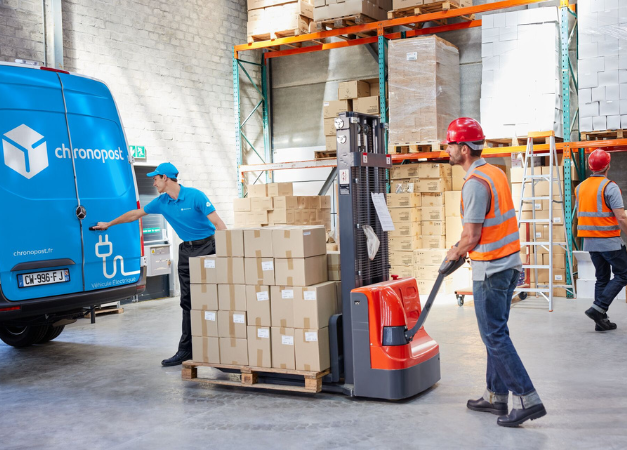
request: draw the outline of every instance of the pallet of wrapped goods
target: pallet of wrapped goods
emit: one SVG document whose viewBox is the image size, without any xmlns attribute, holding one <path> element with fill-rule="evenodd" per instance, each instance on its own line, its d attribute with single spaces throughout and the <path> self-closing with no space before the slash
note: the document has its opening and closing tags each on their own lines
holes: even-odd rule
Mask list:
<svg viewBox="0 0 627 450">
<path fill-rule="evenodd" d="M 412 143 L 394 144 L 390 145 L 389 152 L 393 154 L 408 154 L 412 153 L 433 152 L 440 152 L 446 150 L 447 145 L 442 143 L 438 141 L 428 141 L 426 142 L 418 142 Z"/>
<path fill-rule="evenodd" d="M 257 41 L 261 41 L 309 33 L 311 24 L 313 20 L 313 5 L 303 0 L 299 0 L 279 5 L 250 10 L 248 14 L 247 33 L 249 43 Z"/>
<path fill-rule="evenodd" d="M 314 18 L 316 31 L 321 31 L 338 28 L 342 28 L 371 22 L 385 20 L 387 16 L 387 12 L 392 9 L 392 2 L 389 0 L 346 0 L 342 2 L 338 2 L 334 0 L 328 0 L 321 4 L 317 5 L 314 9 Z M 366 34 L 373 35 L 377 35 L 375 30 Z"/>
<path fill-rule="evenodd" d="M 472 6 L 472 0 L 463 0 L 455 1 L 451 0 L 443 1 L 419 0 L 393 0 L 393 10 L 388 12 L 388 19 L 400 18 L 435 12 L 446 11 Z M 474 20 L 474 14 L 466 16 L 460 16 L 466 20 Z"/>
<path fill-rule="evenodd" d="M 417 143 L 442 142 L 445 138 L 448 125 L 460 115 L 460 87 L 459 54 L 457 47 L 438 37 L 430 36 L 390 41 L 388 54 L 390 115 L 389 126 L 389 142 L 393 145 L 403 145 Z"/>
</svg>

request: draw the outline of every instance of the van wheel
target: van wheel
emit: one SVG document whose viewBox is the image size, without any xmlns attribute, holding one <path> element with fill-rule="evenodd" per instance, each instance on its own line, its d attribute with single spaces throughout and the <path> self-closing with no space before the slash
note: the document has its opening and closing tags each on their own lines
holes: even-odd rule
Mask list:
<svg viewBox="0 0 627 450">
<path fill-rule="evenodd" d="M 18 348 L 22 348 L 40 342 L 50 327 L 49 325 L 32 326 L 32 325 L 25 326 L 9 325 L 0 325 L 0 339 L 8 345 Z"/>
<path fill-rule="evenodd" d="M 57 338 L 65 328 L 65 325 L 57 326 L 53 326 L 51 325 L 38 343 L 43 344 L 53 340 Z"/>
</svg>

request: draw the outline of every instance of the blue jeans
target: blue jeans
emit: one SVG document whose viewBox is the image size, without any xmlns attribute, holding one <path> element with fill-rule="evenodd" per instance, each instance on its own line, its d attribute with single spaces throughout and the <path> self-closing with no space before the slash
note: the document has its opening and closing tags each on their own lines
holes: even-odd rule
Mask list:
<svg viewBox="0 0 627 450">
<path fill-rule="evenodd" d="M 614 299 L 619 293 L 624 286 L 627 286 L 627 249 L 623 246 L 620 250 L 605 252 L 590 252 L 591 259 L 596 271 L 595 296 L 594 305 L 606 312 Z M 610 276 L 613 271 L 614 276 L 610 281 Z"/>
<path fill-rule="evenodd" d="M 513 396 L 526 396 L 536 391 L 525 368 L 510 338 L 507 324 L 509 316 L 511 301 L 519 276 L 519 272 L 513 269 L 508 269 L 492 275 L 481 281 L 473 281 L 473 293 L 476 316 L 481 337 L 487 349 L 487 368 L 486 377 L 487 389 L 498 396 L 507 396 L 511 390 Z"/>
</svg>

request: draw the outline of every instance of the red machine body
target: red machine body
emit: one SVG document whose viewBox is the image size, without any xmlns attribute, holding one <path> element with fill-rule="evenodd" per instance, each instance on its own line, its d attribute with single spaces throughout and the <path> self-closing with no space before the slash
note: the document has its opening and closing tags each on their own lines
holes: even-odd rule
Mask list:
<svg viewBox="0 0 627 450">
<path fill-rule="evenodd" d="M 409 329 L 415 325 L 421 313 L 420 298 L 415 278 L 402 278 L 354 289 L 352 292 L 364 294 L 368 299 L 368 318 L 370 341 L 370 360 L 372 369 L 394 370 L 405 369 L 419 364 L 430 359 L 439 354 L 439 344 L 428 335 L 423 327 L 416 334 L 411 342 L 405 345 L 393 346 L 382 346 L 383 328 L 405 326 Z"/>
</svg>

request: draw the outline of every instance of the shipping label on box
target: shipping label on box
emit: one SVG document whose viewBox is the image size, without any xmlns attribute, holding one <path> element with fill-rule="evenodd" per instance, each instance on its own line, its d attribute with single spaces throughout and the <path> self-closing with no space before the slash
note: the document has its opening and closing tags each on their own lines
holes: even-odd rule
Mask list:
<svg viewBox="0 0 627 450">
<path fill-rule="evenodd" d="M 421 222 L 421 212 L 420 208 L 414 207 L 416 208 L 393 208 L 389 210 L 391 218 L 394 223 L 412 222 Z"/>
<path fill-rule="evenodd" d="M 273 253 L 275 258 L 304 258 L 313 256 L 326 254 L 326 232 L 323 226 L 309 226 L 297 227 L 295 226 L 272 230 L 272 239 Z"/>
<path fill-rule="evenodd" d="M 331 280 L 337 281 L 341 280 L 341 270 L 340 255 L 339 251 L 327 251 L 327 266 L 328 278 L 331 282 Z"/>
<path fill-rule="evenodd" d="M 445 207 L 422 207 L 421 209 L 422 221 L 441 221 L 445 220 Z"/>
<path fill-rule="evenodd" d="M 218 299 L 217 284 L 190 284 L 191 305 L 191 309 L 198 310 L 218 310 Z"/>
<path fill-rule="evenodd" d="M 275 259 L 275 282 L 277 285 L 300 286 L 308 286 L 327 281 L 327 261 L 326 254 L 305 258 L 295 258 Z M 325 254 L 326 252 L 326 244 L 325 246 Z"/>
<path fill-rule="evenodd" d="M 328 101 L 323 103 L 323 114 L 324 118 L 335 118 L 339 114 L 343 112 L 352 111 L 352 100 L 338 100 L 336 101 Z"/>
<path fill-rule="evenodd" d="M 403 193 L 397 194 L 391 193 L 393 194 L 387 194 L 387 204 L 388 208 L 416 208 L 421 206 L 421 198 L 420 194 L 416 193 Z"/>
<path fill-rule="evenodd" d="M 244 230 L 244 255 L 247 257 L 259 257 L 270 258 L 273 256 L 272 241 L 272 237 L 273 229 L 261 228 Z"/>
<path fill-rule="evenodd" d="M 414 258 L 414 263 L 418 266 L 434 266 L 439 265 L 445 260 L 448 250 L 444 249 L 420 249 L 413 252 Z"/>
<path fill-rule="evenodd" d="M 437 193 L 442 193 L 451 190 L 451 177 L 435 179 L 418 179 L 416 183 L 414 180 L 414 191 L 422 193 L 428 193 L 432 192 Z"/>
<path fill-rule="evenodd" d="M 246 287 L 246 305 L 248 325 L 261 326 L 265 326 L 267 327 L 272 325 L 271 314 L 271 291 L 270 286 L 248 285 Z"/>
<path fill-rule="evenodd" d="M 414 178 L 418 177 L 419 169 L 420 164 L 403 164 L 401 165 L 397 165 L 393 166 L 390 170 L 390 177 L 393 179 L 397 179 Z"/>
<path fill-rule="evenodd" d="M 249 365 L 248 354 L 248 343 L 247 339 L 229 338 L 221 338 L 219 339 L 220 349 L 220 364 L 248 366 Z"/>
<path fill-rule="evenodd" d="M 421 248 L 422 242 L 422 237 L 410 236 L 406 237 L 388 237 L 388 243 L 390 251 L 398 251 L 411 252 L 416 249 Z"/>
<path fill-rule="evenodd" d="M 230 311 L 246 311 L 246 286 L 242 284 L 235 285 L 223 284 L 219 284 L 217 290 L 218 292 L 219 310 Z"/>
<path fill-rule="evenodd" d="M 438 207 L 445 206 L 445 198 L 444 193 L 420 193 L 421 197 L 421 207 Z"/>
<path fill-rule="evenodd" d="M 332 315 L 337 313 L 337 302 L 336 283 L 333 281 L 322 283 L 308 287 L 302 287 L 294 288 L 294 298 L 293 307 L 295 328 L 322 328 L 328 326 L 329 320 Z"/>
<path fill-rule="evenodd" d="M 392 266 L 411 266 L 414 262 L 414 251 L 398 251 L 394 250 L 389 252 L 389 264 Z"/>
<path fill-rule="evenodd" d="M 232 229 L 234 230 L 216 230 L 215 234 L 216 256 L 223 257 L 244 257 L 244 230 Z"/>
<path fill-rule="evenodd" d="M 294 338 L 295 342 L 295 348 L 296 370 L 300 370 L 318 372 L 328 369 L 330 366 L 330 352 L 328 327 L 318 329 L 296 329 Z"/>
<path fill-rule="evenodd" d="M 445 215 L 448 217 L 461 217 L 461 211 L 460 213 L 461 203 L 461 191 L 450 191 L 445 193 Z"/>
<path fill-rule="evenodd" d="M 358 98 L 353 100 L 353 111 L 358 112 L 363 114 L 376 115 L 380 114 L 380 96 L 370 96 L 368 97 Z"/>
<path fill-rule="evenodd" d="M 207 255 L 209 256 L 193 257 L 189 258 L 190 274 L 190 283 L 199 283 L 206 284 L 204 283 L 217 284 L 217 272 L 216 255 Z"/>
<path fill-rule="evenodd" d="M 249 199 L 250 198 L 258 198 L 267 197 L 267 185 L 262 183 L 257 184 L 247 185 L 247 190 Z"/>
<path fill-rule="evenodd" d="M 426 249 L 440 249 L 447 248 L 446 241 L 444 236 L 422 236 L 422 247 Z"/>
<path fill-rule="evenodd" d="M 263 367 L 268 368 L 272 367 L 271 352 L 271 331 L 270 327 L 252 326 L 248 326 L 247 330 L 248 338 L 248 352 L 250 365 L 254 367 Z"/>
<path fill-rule="evenodd" d="M 215 265 L 217 270 L 216 279 L 217 284 L 245 284 L 244 263 L 244 258 L 238 257 L 220 257 L 215 259 Z"/>
<path fill-rule="evenodd" d="M 293 310 L 295 291 L 293 286 L 271 286 L 271 316 L 272 326 L 277 327 L 294 327 L 294 315 Z"/>
<path fill-rule="evenodd" d="M 422 163 L 418 164 L 419 168 L 418 175 L 419 178 L 437 179 L 444 178 L 450 178 L 452 175 L 452 169 L 449 164 L 439 163 Z"/>
<path fill-rule="evenodd" d="M 192 357 L 194 361 L 215 364 L 220 364 L 219 338 L 212 337 L 192 336 Z"/>
<path fill-rule="evenodd" d="M 359 80 L 353 80 L 339 83 L 338 92 L 338 100 L 356 99 L 360 97 L 366 97 L 370 96 L 370 86 L 367 82 Z"/>
<path fill-rule="evenodd" d="M 391 266 L 389 272 L 390 276 L 395 275 L 397 275 L 402 278 L 410 278 L 414 277 L 414 267 L 412 266 Z"/>
<path fill-rule="evenodd" d="M 272 327 L 271 330 L 272 352 L 272 367 L 282 369 L 295 369 L 295 343 L 294 336 L 295 332 L 294 328 L 276 327 Z"/>
<path fill-rule="evenodd" d="M 423 245 L 424 243 L 424 236 L 446 236 L 446 221 L 422 221 Z"/>
<path fill-rule="evenodd" d="M 271 183 L 267 184 L 267 192 L 269 197 L 278 197 L 293 196 L 293 183 L 289 182 L 284 182 L 282 183 Z"/>
<path fill-rule="evenodd" d="M 218 311 L 218 333 L 220 338 L 228 337 L 245 339 L 247 335 L 246 330 L 247 324 L 245 311 L 222 311 Z"/>
<path fill-rule="evenodd" d="M 192 336 L 215 337 L 219 337 L 218 318 L 218 311 L 204 311 L 190 310 L 190 317 Z"/>
<path fill-rule="evenodd" d="M 250 212 L 251 210 L 251 205 L 250 198 L 237 198 L 233 199 L 233 211 L 236 212 Z"/>
<path fill-rule="evenodd" d="M 274 263 L 274 258 L 245 258 L 245 274 L 246 284 L 253 285 L 274 285 L 275 278 Z"/>
</svg>

